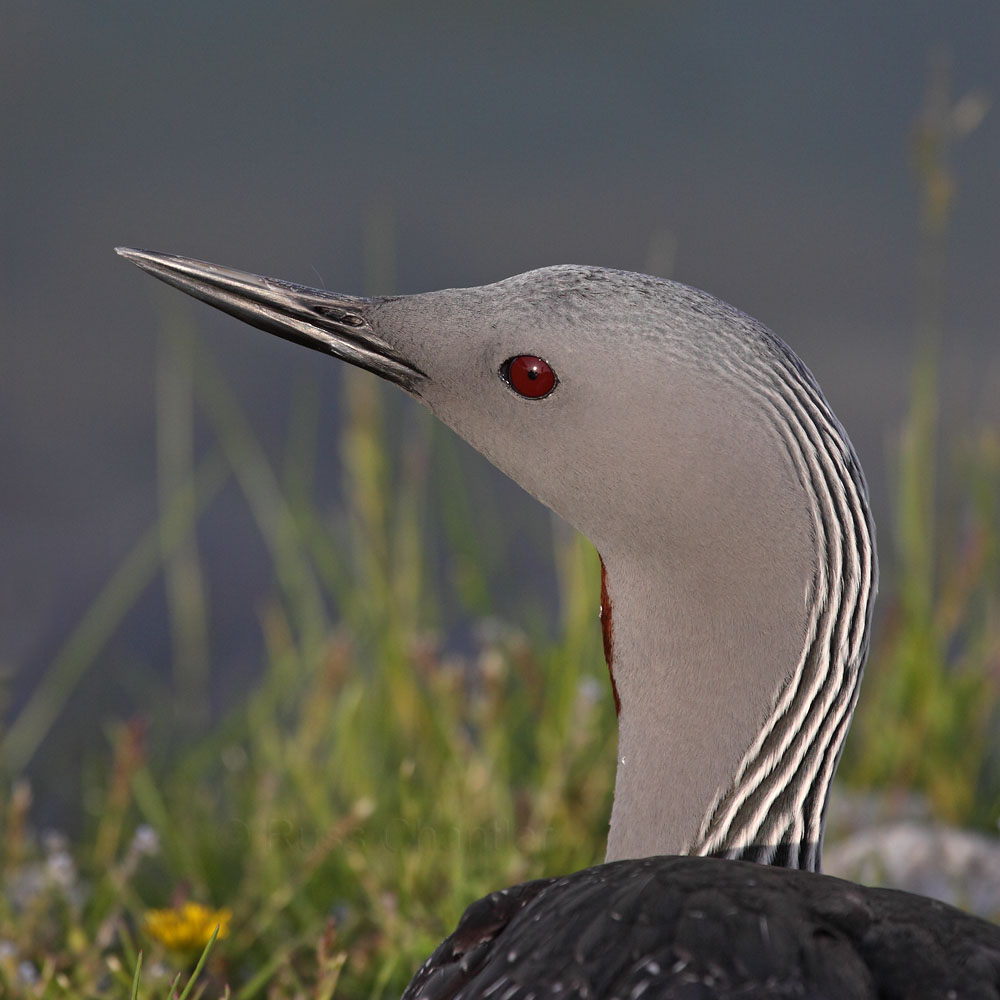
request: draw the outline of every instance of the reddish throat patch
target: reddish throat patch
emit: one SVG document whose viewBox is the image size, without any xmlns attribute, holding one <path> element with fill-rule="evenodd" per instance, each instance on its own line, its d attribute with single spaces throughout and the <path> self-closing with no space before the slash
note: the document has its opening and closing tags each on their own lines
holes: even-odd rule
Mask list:
<svg viewBox="0 0 1000 1000">
<path fill-rule="evenodd" d="M 608 668 L 615 703 L 616 715 L 620 716 L 621 706 L 613 671 L 613 621 L 612 604 L 607 585 L 607 570 L 601 557 L 601 599 L 600 618 L 602 629 L 603 645 L 605 658 Z"/>
</svg>

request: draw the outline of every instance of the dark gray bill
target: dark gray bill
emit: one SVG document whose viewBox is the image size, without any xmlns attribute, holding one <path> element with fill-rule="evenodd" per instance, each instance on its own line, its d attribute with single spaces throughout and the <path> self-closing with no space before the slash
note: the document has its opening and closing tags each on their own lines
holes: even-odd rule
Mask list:
<svg viewBox="0 0 1000 1000">
<path fill-rule="evenodd" d="M 185 257 L 128 248 L 116 248 L 116 252 L 163 281 L 249 324 L 288 340 L 335 357 L 372 372 L 409 390 L 414 390 L 426 375 L 373 332 L 369 315 L 380 300 L 336 294 L 278 279 L 256 275 Z"/>
</svg>

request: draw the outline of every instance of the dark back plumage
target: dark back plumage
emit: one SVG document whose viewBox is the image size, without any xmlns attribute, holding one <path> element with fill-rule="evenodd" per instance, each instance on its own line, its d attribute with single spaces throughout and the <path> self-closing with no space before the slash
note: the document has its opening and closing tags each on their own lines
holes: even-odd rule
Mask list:
<svg viewBox="0 0 1000 1000">
<path fill-rule="evenodd" d="M 469 906 L 456 929 L 422 966 L 403 995 L 403 1000 L 687 1000 L 807 998 L 811 1000 L 948 1000 L 997 1000 L 1000 996 L 1000 928 L 937 901 L 895 890 L 870 888 L 816 873 L 721 859 L 668 856 L 604 864 L 566 876 L 529 882 L 490 895 Z"/>
</svg>

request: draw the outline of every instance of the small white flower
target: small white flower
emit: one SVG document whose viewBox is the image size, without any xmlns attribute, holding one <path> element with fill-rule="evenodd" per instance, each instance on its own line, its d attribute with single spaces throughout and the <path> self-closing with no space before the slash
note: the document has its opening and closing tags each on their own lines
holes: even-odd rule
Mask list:
<svg viewBox="0 0 1000 1000">
<path fill-rule="evenodd" d="M 140 855 L 153 856 L 159 853 L 160 845 L 160 839 L 156 829 L 146 824 L 141 824 L 135 831 L 132 842 L 131 849 Z"/>
<path fill-rule="evenodd" d="M 43 850 L 48 855 L 52 855 L 58 853 L 65 853 L 69 847 L 68 840 L 65 834 L 57 830 L 52 829 L 48 829 L 43 832 L 41 837 Z"/>
<path fill-rule="evenodd" d="M 17 971 L 18 978 L 24 985 L 31 986 L 35 985 L 39 979 L 39 974 L 35 966 L 32 962 L 26 960 L 19 963 Z"/>
<path fill-rule="evenodd" d="M 64 890 L 69 890 L 76 884 L 77 876 L 74 860 L 66 850 L 58 850 L 49 854 L 45 862 L 46 875 L 49 881 Z"/>
</svg>

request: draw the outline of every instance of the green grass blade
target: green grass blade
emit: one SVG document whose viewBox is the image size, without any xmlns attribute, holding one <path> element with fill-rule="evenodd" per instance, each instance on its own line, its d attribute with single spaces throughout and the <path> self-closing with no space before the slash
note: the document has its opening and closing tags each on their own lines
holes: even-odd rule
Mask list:
<svg viewBox="0 0 1000 1000">
<path fill-rule="evenodd" d="M 81 680 L 131 608 L 162 565 L 164 553 L 168 554 L 188 536 L 197 512 L 205 508 L 226 481 L 228 471 L 218 455 L 211 455 L 199 465 L 192 490 L 186 486 L 172 497 L 157 523 L 144 534 L 118 567 L 55 656 L 24 708 L 20 711 L 0 743 L 0 764 L 9 773 L 19 773 L 31 759 L 49 732 Z"/>
<path fill-rule="evenodd" d="M 210 952 L 219 934 L 220 927 L 217 925 L 200 956 L 196 965 L 192 972 L 187 984 L 177 1000 L 187 1000 L 193 989 L 201 972 L 204 967 Z"/>
<path fill-rule="evenodd" d="M 140 949 L 137 956 L 131 992 L 131 1000 L 137 1000 L 143 959 L 143 953 Z"/>
<path fill-rule="evenodd" d="M 209 419 L 247 500 L 261 536 L 269 550 L 290 617 L 300 631 L 306 649 L 315 651 L 321 647 L 329 625 L 323 597 L 297 527 L 294 515 L 284 495 L 277 477 L 235 395 L 219 374 L 209 352 L 199 345 L 195 346 L 195 387 L 198 401 Z"/>
<path fill-rule="evenodd" d="M 208 633 L 208 593 L 203 579 L 196 532 L 191 529 L 180 542 L 164 552 L 164 581 L 171 628 L 175 713 L 181 729 L 197 732 L 203 731 L 209 719 L 210 655 Z M 193 328 L 186 315 L 172 311 L 162 325 L 158 341 L 156 376 L 157 483 L 161 509 L 168 507 L 171 498 L 194 486 Z M 198 514 L 192 504 L 192 521 Z"/>
</svg>

